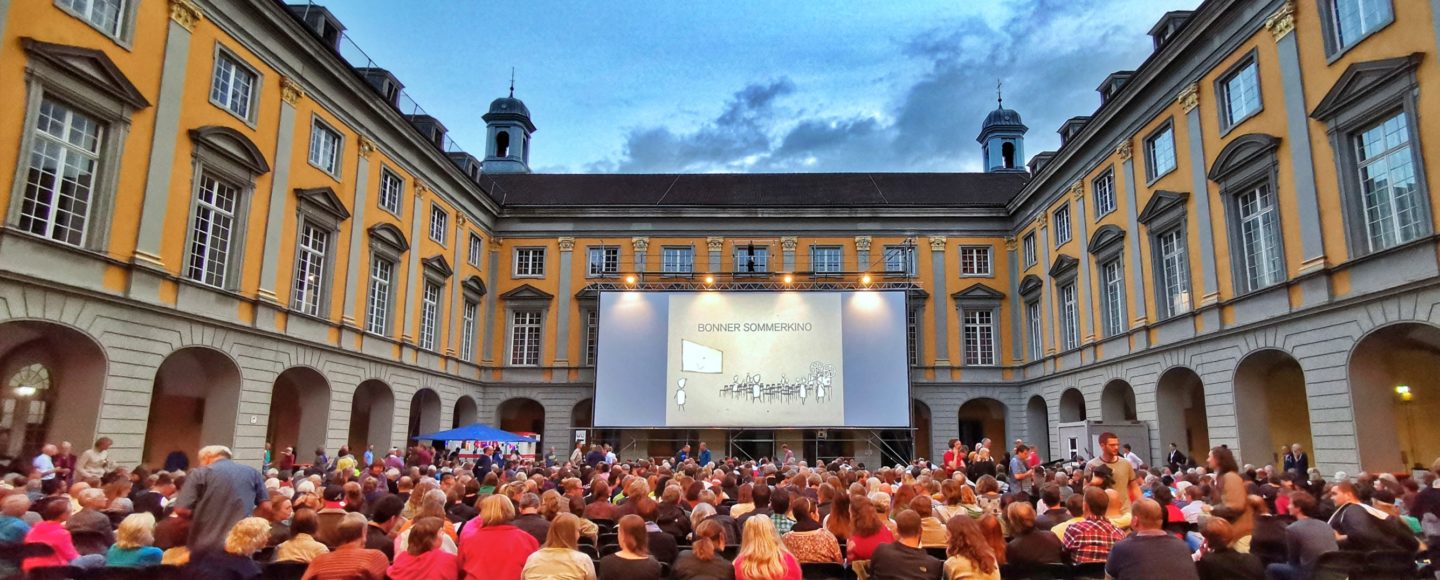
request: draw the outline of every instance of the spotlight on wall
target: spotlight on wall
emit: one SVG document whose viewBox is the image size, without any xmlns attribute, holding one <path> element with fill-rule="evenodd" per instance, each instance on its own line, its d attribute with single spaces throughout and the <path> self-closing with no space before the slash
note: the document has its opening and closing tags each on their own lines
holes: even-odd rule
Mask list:
<svg viewBox="0 0 1440 580">
<path fill-rule="evenodd" d="M 632 285 L 636 283 L 636 276 L 632 274 L 626 276 L 625 281 L 627 284 Z"/>
<path fill-rule="evenodd" d="M 711 275 L 707 275 L 704 279 L 704 283 L 708 285 L 713 284 L 714 282 L 714 277 Z"/>
<path fill-rule="evenodd" d="M 792 283 L 793 281 L 793 276 L 789 274 L 786 274 L 783 278 L 783 282 L 788 285 Z"/>
<path fill-rule="evenodd" d="M 864 274 L 861 278 L 861 283 L 863 284 L 867 284 L 867 285 L 871 283 L 871 276 L 868 274 Z"/>
<path fill-rule="evenodd" d="M 1412 400 L 1413 396 L 1411 389 L 1408 385 L 1396 385 L 1395 391 L 1402 401 L 1408 401 Z"/>
</svg>

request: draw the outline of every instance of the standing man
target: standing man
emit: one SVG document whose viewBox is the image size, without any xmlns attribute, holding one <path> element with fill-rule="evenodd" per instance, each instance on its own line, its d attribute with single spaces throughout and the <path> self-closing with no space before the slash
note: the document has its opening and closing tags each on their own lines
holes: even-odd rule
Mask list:
<svg viewBox="0 0 1440 580">
<path fill-rule="evenodd" d="M 789 448 L 788 444 L 782 444 L 783 460 L 783 465 L 791 465 L 795 463 L 795 456 L 793 451 Z"/>
<path fill-rule="evenodd" d="M 233 461 L 231 450 L 225 446 L 213 445 L 199 449 L 198 459 L 201 466 L 187 474 L 185 484 L 175 503 L 175 513 L 189 520 L 190 524 L 187 544 L 192 556 L 207 553 L 223 554 L 226 538 L 231 528 L 239 521 L 251 515 L 254 507 L 269 498 L 262 475 L 252 467 Z"/>
<path fill-rule="evenodd" d="M 73 453 L 72 444 L 68 441 L 62 441 L 57 452 L 53 458 L 53 463 L 58 475 L 64 480 L 67 486 L 73 482 L 77 458 Z"/>
<path fill-rule="evenodd" d="M 685 462 L 690 457 L 690 445 L 686 443 L 675 457 L 675 465 L 677 467 Z"/>
<path fill-rule="evenodd" d="M 58 448 L 52 444 L 46 444 L 42 448 L 40 453 L 33 460 L 34 475 L 40 478 L 42 486 L 42 493 L 49 495 L 62 488 L 64 481 L 64 474 L 55 466 L 54 457 L 58 452 Z M 57 479 L 57 475 L 63 476 Z"/>
<path fill-rule="evenodd" d="M 699 466 L 703 467 L 711 462 L 712 459 L 711 452 L 704 441 L 699 443 L 698 462 Z"/>
<path fill-rule="evenodd" d="M 548 447 L 548 451 L 544 457 L 544 463 L 547 468 L 555 466 L 557 462 L 557 458 L 554 447 Z"/>
<path fill-rule="evenodd" d="M 1309 466 L 1308 455 L 1303 450 L 1299 443 L 1295 443 L 1290 446 L 1289 452 L 1286 453 L 1283 460 L 1283 469 L 1287 472 L 1294 471 L 1303 475 L 1307 474 Z"/>
<path fill-rule="evenodd" d="M 1020 491 L 1027 485 L 1031 483 L 1033 475 L 1028 466 L 1028 459 L 1030 455 L 1030 449 L 1022 443 L 1017 446 L 1009 464 L 1009 480 L 1012 493 Z"/>
<path fill-rule="evenodd" d="M 956 471 L 963 471 L 965 468 L 965 453 L 964 448 L 959 439 L 953 438 L 949 440 L 949 448 L 944 453 L 942 457 L 943 468 L 947 476 Z"/>
<path fill-rule="evenodd" d="M 585 455 L 583 451 L 584 443 L 583 441 L 577 441 L 573 450 L 569 457 L 569 461 L 572 466 L 578 467 L 585 458 Z"/>
<path fill-rule="evenodd" d="M 365 465 L 368 466 L 373 464 L 375 459 L 373 445 L 367 444 L 367 447 L 363 455 Z"/>
<path fill-rule="evenodd" d="M 1086 464 L 1086 475 L 1096 467 L 1102 465 L 1109 467 L 1113 475 L 1113 485 L 1110 489 L 1116 491 L 1122 503 L 1121 513 L 1129 513 L 1131 502 L 1139 499 L 1142 495 L 1139 482 L 1136 478 L 1136 473 L 1132 463 L 1119 455 L 1120 447 L 1117 436 L 1110 432 L 1103 432 L 1098 438 L 1101 454 Z"/>
<path fill-rule="evenodd" d="M 1030 454 L 1026 465 L 1033 470 L 1035 467 L 1039 466 L 1042 460 L 1040 456 L 1038 447 L 1030 446 Z M 1044 436 L 1048 437 L 1048 433 Z"/>
<path fill-rule="evenodd" d="M 594 468 L 599 464 L 606 461 L 606 455 L 603 446 L 597 443 L 591 445 L 588 453 L 585 457 L 585 463 L 590 467 Z"/>
<path fill-rule="evenodd" d="M 1169 445 L 1169 453 L 1167 457 L 1167 462 L 1173 473 L 1178 475 L 1186 464 L 1186 456 L 1178 450 L 1176 443 L 1172 442 Z"/>
<path fill-rule="evenodd" d="M 605 463 L 609 466 L 614 466 L 617 462 L 617 457 L 613 450 L 613 447 L 609 444 L 604 444 L 605 456 Z"/>
<path fill-rule="evenodd" d="M 91 449 L 87 449 L 78 459 L 75 465 L 75 470 L 83 477 L 93 479 L 99 479 L 113 466 L 108 458 L 108 450 L 112 444 L 112 440 L 107 437 L 102 437 L 96 441 Z"/>
<path fill-rule="evenodd" d="M 1130 462 L 1135 471 L 1138 471 L 1145 465 L 1143 460 L 1138 455 L 1134 453 L 1130 444 L 1124 444 L 1123 446 L 1125 459 Z"/>
</svg>

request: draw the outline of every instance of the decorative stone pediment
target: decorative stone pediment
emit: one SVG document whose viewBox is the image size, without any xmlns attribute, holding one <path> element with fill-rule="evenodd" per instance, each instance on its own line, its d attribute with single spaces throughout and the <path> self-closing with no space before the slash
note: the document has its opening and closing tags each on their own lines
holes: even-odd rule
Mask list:
<svg viewBox="0 0 1440 580">
<path fill-rule="evenodd" d="M 1280 139 L 1271 135 L 1256 133 L 1250 133 L 1236 138 L 1228 143 L 1221 151 L 1212 165 L 1207 175 L 1210 180 L 1219 182 L 1229 175 L 1240 169 L 1252 167 L 1255 162 L 1263 160 L 1268 160 L 1279 145 Z"/>
<path fill-rule="evenodd" d="M 302 204 L 329 215 L 339 221 L 347 220 L 352 215 L 332 188 L 325 186 L 317 188 L 298 188 L 293 191 Z"/>
<path fill-rule="evenodd" d="M 1399 77 L 1411 74 L 1419 66 L 1424 54 L 1417 52 L 1406 56 L 1355 63 L 1349 66 L 1325 96 L 1311 113 L 1311 117 L 1320 120 L 1328 119 L 1351 104 L 1367 96 L 1373 90 L 1385 85 Z"/>
<path fill-rule="evenodd" d="M 1189 193 L 1160 190 L 1155 192 L 1142 210 L 1138 218 L 1139 223 L 1148 223 L 1167 212 L 1173 208 L 1182 207 L 1188 199 Z"/>
<path fill-rule="evenodd" d="M 373 226 L 368 230 L 371 241 L 372 247 L 380 247 L 397 256 L 409 250 L 409 245 L 400 229 L 392 224 L 381 223 Z"/>
<path fill-rule="evenodd" d="M 217 154 L 257 175 L 261 175 L 270 171 L 270 166 L 257 146 L 243 134 L 229 127 L 211 125 L 190 130 L 189 135 L 196 145 L 208 148 Z"/>
<path fill-rule="evenodd" d="M 1002 300 L 1005 294 L 982 283 L 978 283 L 951 294 L 951 298 L 957 302 L 994 302 Z"/>
<path fill-rule="evenodd" d="M 1073 274 L 1078 266 L 1079 262 L 1076 258 L 1062 254 L 1056 258 L 1049 269 L 1048 274 L 1053 278 L 1058 278 Z"/>
<path fill-rule="evenodd" d="M 462 283 L 462 291 L 467 295 L 476 298 L 482 297 L 487 294 L 488 290 L 484 283 L 478 276 L 473 275 L 466 278 Z"/>
<path fill-rule="evenodd" d="M 427 275 L 431 275 L 443 279 L 447 279 L 453 274 L 453 270 L 447 260 L 442 255 L 436 255 L 423 259 L 423 266 Z"/>
<path fill-rule="evenodd" d="M 499 298 L 507 301 L 522 302 L 526 301 L 533 302 L 548 302 L 554 299 L 554 296 L 529 284 L 523 284 L 515 288 L 500 295 Z"/>
<path fill-rule="evenodd" d="M 1043 281 L 1037 276 L 1032 274 L 1024 277 L 1021 281 L 1018 287 L 1018 292 L 1022 295 L 1029 295 L 1038 292 L 1044 285 Z"/>
<path fill-rule="evenodd" d="M 1125 231 L 1117 226 L 1113 225 L 1107 225 L 1099 227 L 1089 241 L 1087 247 L 1088 252 L 1092 254 L 1098 254 L 1115 247 L 1123 242 L 1125 235 Z"/>
<path fill-rule="evenodd" d="M 58 69 L 74 76 L 95 88 L 137 109 L 149 107 L 150 103 L 128 78 L 121 71 L 109 57 L 99 50 L 45 42 L 26 37 L 22 39 L 23 46 L 30 58 L 41 60 Z"/>
</svg>

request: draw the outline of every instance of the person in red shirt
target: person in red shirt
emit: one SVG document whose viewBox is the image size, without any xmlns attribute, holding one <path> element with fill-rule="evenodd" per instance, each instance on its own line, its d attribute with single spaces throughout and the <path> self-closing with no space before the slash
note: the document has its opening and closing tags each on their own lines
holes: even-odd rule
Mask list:
<svg viewBox="0 0 1440 580">
<path fill-rule="evenodd" d="M 947 476 L 956 471 L 963 471 L 965 467 L 965 461 L 966 451 L 959 439 L 949 439 L 949 449 L 943 454 L 942 461 L 942 466 Z"/>
<path fill-rule="evenodd" d="M 869 560 L 877 546 L 894 542 L 894 536 L 886 525 L 874 506 L 866 496 L 855 495 L 851 499 L 852 532 L 847 544 L 847 557 L 851 560 Z"/>
<path fill-rule="evenodd" d="M 506 495 L 492 495 L 482 500 L 478 522 L 472 519 L 466 527 L 480 523 L 484 524 L 472 534 L 467 529 L 459 547 L 458 559 L 463 578 L 478 580 L 519 580 L 528 557 L 539 549 L 539 544 L 535 537 L 510 523 L 515 519 L 515 507 Z"/>
<path fill-rule="evenodd" d="M 37 509 L 43 520 L 35 525 L 25 536 L 25 544 L 36 543 L 50 546 L 54 552 L 50 555 L 25 558 L 21 567 L 27 574 L 37 568 L 54 566 L 83 565 L 87 562 L 75 561 L 81 557 L 74 546 L 71 534 L 64 526 L 70 515 L 70 502 L 65 496 L 47 498 Z M 103 565 L 104 560 L 102 555 L 96 564 Z"/>
</svg>

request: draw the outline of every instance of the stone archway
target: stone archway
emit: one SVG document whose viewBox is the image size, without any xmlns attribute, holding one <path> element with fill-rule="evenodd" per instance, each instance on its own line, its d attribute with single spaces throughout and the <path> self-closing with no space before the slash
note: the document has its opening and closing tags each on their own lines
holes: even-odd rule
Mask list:
<svg viewBox="0 0 1440 580">
<path fill-rule="evenodd" d="M 1026 443 L 1033 446 L 1044 462 L 1051 458 L 1050 444 L 1050 433 L 1048 407 L 1043 397 L 1039 395 L 1033 395 L 1027 403 L 1027 438 Z"/>
<path fill-rule="evenodd" d="M 362 382 L 358 385 L 352 400 L 349 431 L 347 440 L 351 449 L 359 453 L 368 446 L 374 446 L 376 450 L 375 457 L 381 457 L 392 445 L 392 437 L 395 402 L 393 392 L 387 384 L 379 380 L 373 379 Z"/>
<path fill-rule="evenodd" d="M 939 457 L 932 446 L 933 419 L 930 407 L 918 399 L 912 399 L 912 416 L 913 438 L 914 442 L 912 456 L 909 461 L 919 457 L 924 457 L 928 459 Z"/>
<path fill-rule="evenodd" d="M 1298 361 L 1287 352 L 1276 349 L 1265 349 L 1247 355 L 1237 367 L 1233 383 L 1239 448 L 1242 462 L 1260 465 L 1272 464 L 1278 467 L 1283 466 L 1283 453 L 1279 447 L 1299 443 L 1308 453 L 1312 448 L 1310 417 L 1303 370 Z"/>
<path fill-rule="evenodd" d="M 1105 422 L 1124 422 L 1137 420 L 1136 401 L 1135 394 L 1130 384 L 1122 379 L 1114 379 L 1107 383 L 1102 391 L 1101 406 L 1101 420 Z"/>
<path fill-rule="evenodd" d="M 30 320 L 17 320 L 0 323 L 0 410 L 0 458 L 26 457 L 34 455 L 45 442 L 71 441 L 77 452 L 89 446 L 96 437 L 106 379 L 108 360 L 104 348 L 84 332 L 63 324 Z"/>
<path fill-rule="evenodd" d="M 543 434 L 545 425 L 545 409 L 540 403 L 532 399 L 521 397 L 506 400 L 501 403 L 497 409 L 498 426 L 502 430 L 514 433 L 532 433 Z"/>
<path fill-rule="evenodd" d="M 998 400 L 987 398 L 976 398 L 965 402 L 958 410 L 959 431 L 958 435 L 964 444 L 973 449 L 982 439 L 991 438 L 992 455 L 998 450 L 997 462 L 1003 455 L 1003 450 L 1008 448 L 1010 442 L 1007 438 L 1007 430 L 1008 408 Z"/>
<path fill-rule="evenodd" d="M 1161 374 L 1156 389 L 1157 420 L 1160 439 L 1155 447 L 1159 449 L 1168 449 L 1169 444 L 1174 443 L 1194 462 L 1203 465 L 1210 447 L 1210 438 L 1204 386 L 1198 374 L 1187 367 L 1174 367 Z"/>
<path fill-rule="evenodd" d="M 1440 415 L 1440 374 L 1434 370 L 1440 367 L 1440 328 L 1424 323 L 1402 323 L 1381 327 L 1358 341 L 1348 361 L 1348 375 L 1361 469 L 1371 472 L 1390 472 L 1427 467 L 1440 454 L 1440 430 L 1434 418 Z"/>
<path fill-rule="evenodd" d="M 441 401 L 439 395 L 434 390 L 427 388 L 420 388 L 411 398 L 407 427 L 407 436 L 409 444 L 413 444 L 417 436 L 440 431 L 441 411 Z"/>
<path fill-rule="evenodd" d="M 452 428 L 457 428 L 474 424 L 478 421 L 478 412 L 475 400 L 471 397 L 467 395 L 459 397 L 455 404 L 452 415 Z"/>
<path fill-rule="evenodd" d="M 326 437 L 329 420 L 330 392 L 328 382 L 320 372 L 310 367 L 292 367 L 283 372 L 276 378 L 272 392 L 266 440 L 277 450 L 294 447 L 298 463 L 313 458 L 315 451 L 326 447 Z"/>
<path fill-rule="evenodd" d="M 1087 420 L 1087 412 L 1085 399 L 1083 393 L 1075 388 L 1069 388 L 1062 393 L 1059 403 L 1059 419 L 1061 423 L 1066 423 L 1083 421 Z"/>
<path fill-rule="evenodd" d="M 214 444 L 233 446 L 242 385 L 241 371 L 233 360 L 223 352 L 207 347 L 196 346 L 179 349 L 167 356 L 157 370 L 151 400 L 141 463 L 153 466 L 163 465 L 168 454 L 178 451 L 184 453 L 193 467 L 200 447 Z"/>
</svg>

